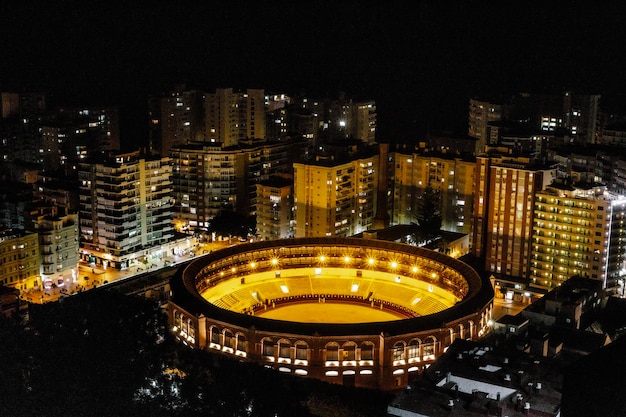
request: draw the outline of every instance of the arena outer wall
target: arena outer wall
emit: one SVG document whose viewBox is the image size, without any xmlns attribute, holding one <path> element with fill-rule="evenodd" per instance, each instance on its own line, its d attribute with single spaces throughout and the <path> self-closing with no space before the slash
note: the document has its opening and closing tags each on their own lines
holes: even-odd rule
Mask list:
<svg viewBox="0 0 626 417">
<path fill-rule="evenodd" d="M 384 390 L 404 388 L 412 378 L 440 356 L 456 338 L 476 340 L 486 332 L 492 314 L 494 293 L 491 284 L 465 263 L 431 250 L 387 241 L 356 238 L 302 238 L 259 242 L 234 246 L 204 256 L 178 271 L 171 281 L 171 296 L 168 306 L 169 319 L 176 337 L 182 342 L 194 348 L 217 352 L 244 360 L 263 364 L 283 372 L 314 378 L 333 383 Z M 347 324 L 333 323 L 305 323 L 268 319 L 217 307 L 202 297 L 201 292 L 219 281 L 236 279 L 243 284 L 247 274 L 264 269 L 284 270 L 309 266 L 323 253 L 328 253 L 327 266 L 333 262 L 333 256 L 348 251 L 354 256 L 353 270 L 366 269 L 366 256 L 377 256 L 377 270 L 393 267 L 404 276 L 409 276 L 410 263 L 419 265 L 421 275 L 413 279 L 429 281 L 450 291 L 463 293 L 456 305 L 434 314 L 391 321 Z M 281 264 L 272 264 L 278 257 Z"/>
</svg>

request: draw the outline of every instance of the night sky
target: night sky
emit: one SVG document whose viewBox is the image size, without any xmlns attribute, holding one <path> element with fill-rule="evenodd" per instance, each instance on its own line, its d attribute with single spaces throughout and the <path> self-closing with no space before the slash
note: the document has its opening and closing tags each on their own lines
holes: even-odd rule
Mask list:
<svg viewBox="0 0 626 417">
<path fill-rule="evenodd" d="M 603 95 L 602 106 L 619 108 L 625 91 L 626 27 L 623 23 L 626 7 L 599 1 L 445 1 L 367 2 L 363 1 L 153 2 L 86 2 L 62 1 L 1 2 L 0 7 L 0 91 L 46 91 L 52 94 L 54 105 L 116 104 L 121 107 L 123 144 L 146 142 L 147 96 L 170 91 L 176 83 L 186 82 L 188 88 L 209 91 L 220 87 L 263 88 L 269 92 L 306 93 L 311 96 L 336 96 L 340 90 L 355 98 L 373 98 L 378 104 L 379 141 L 413 141 L 424 136 L 425 131 L 449 128 L 464 135 L 467 123 L 467 106 L 469 97 L 525 92 L 561 92 L 565 89 Z"/>
</svg>

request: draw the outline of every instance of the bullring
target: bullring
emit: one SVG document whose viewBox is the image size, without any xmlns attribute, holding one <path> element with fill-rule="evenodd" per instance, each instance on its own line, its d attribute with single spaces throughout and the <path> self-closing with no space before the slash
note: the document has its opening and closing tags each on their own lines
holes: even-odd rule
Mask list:
<svg viewBox="0 0 626 417">
<path fill-rule="evenodd" d="M 218 352 L 265 365 L 287 373 L 316 378 L 334 383 L 389 390 L 406 386 L 411 378 L 430 364 L 457 338 L 476 340 L 486 331 L 493 307 L 493 290 L 488 280 L 480 277 L 473 269 L 461 261 L 427 249 L 386 241 L 356 238 L 302 238 L 258 242 L 234 246 L 204 256 L 178 271 L 171 281 L 172 294 L 168 307 L 170 322 L 177 339 L 195 348 Z M 340 305 L 349 306 L 354 315 L 345 321 L 323 315 Z M 304 306 L 312 312 L 309 320 L 292 315 L 293 310 Z M 316 323 L 317 314 L 328 318 Z M 377 320 L 361 321 L 360 316 Z"/>
</svg>

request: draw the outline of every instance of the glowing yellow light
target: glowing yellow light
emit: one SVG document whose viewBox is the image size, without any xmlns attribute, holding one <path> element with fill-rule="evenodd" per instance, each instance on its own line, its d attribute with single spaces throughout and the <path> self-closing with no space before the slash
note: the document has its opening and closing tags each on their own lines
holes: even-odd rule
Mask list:
<svg viewBox="0 0 626 417">
<path fill-rule="evenodd" d="M 431 277 L 434 278 L 432 279 L 437 278 L 437 275 L 434 271 L 431 275 Z"/>
<path fill-rule="evenodd" d="M 255 262 L 251 262 L 250 265 L 251 268 L 255 268 L 256 267 L 256 263 Z"/>
<path fill-rule="evenodd" d="M 419 272 L 418 271 L 418 267 L 417 266 L 413 266 L 412 268 L 412 272 L 415 273 Z"/>
<path fill-rule="evenodd" d="M 235 273 L 236 272 L 236 268 L 234 267 L 232 267 L 231 270 L 232 273 Z"/>
<path fill-rule="evenodd" d="M 271 260 L 271 264 L 273 265 L 277 265 L 278 263 L 278 258 L 272 258 Z"/>
<path fill-rule="evenodd" d="M 370 265 L 374 265 L 375 263 L 375 259 L 373 258 L 369 258 L 368 260 L 368 264 Z"/>
<path fill-rule="evenodd" d="M 351 260 L 352 259 L 348 256 L 346 256 L 345 255 L 344 260 L 345 263 L 349 263 Z"/>
<path fill-rule="evenodd" d="M 321 255 L 319 259 L 321 261 L 319 262 L 324 262 L 326 261 L 326 257 L 323 255 Z"/>
<path fill-rule="evenodd" d="M 396 268 L 398 267 L 398 263 L 396 261 L 392 261 L 391 264 L 391 268 L 395 269 Z"/>
<path fill-rule="evenodd" d="M 224 272 L 222 270 L 220 273 L 220 276 L 224 276 Z"/>
</svg>

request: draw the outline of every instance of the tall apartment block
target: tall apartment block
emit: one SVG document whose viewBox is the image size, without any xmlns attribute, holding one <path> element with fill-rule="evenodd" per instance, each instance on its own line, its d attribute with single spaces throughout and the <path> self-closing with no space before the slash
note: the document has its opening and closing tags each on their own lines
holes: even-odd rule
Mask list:
<svg viewBox="0 0 626 417">
<path fill-rule="evenodd" d="M 225 147 L 235 146 L 242 140 L 250 138 L 266 138 L 265 94 L 263 89 L 248 89 L 242 92 L 235 91 L 231 88 L 225 89 L 216 89 L 215 93 L 205 93 L 205 127 L 204 140 L 211 143 L 218 142 Z"/>
<path fill-rule="evenodd" d="M 554 184 L 536 195 L 534 215 L 534 225 L 530 274 L 530 285 L 548 289 L 558 286 L 574 275 L 601 281 L 603 287 L 615 292 L 618 278 L 623 274 L 626 245 L 621 242 L 626 236 L 624 223 L 626 202 L 624 198 L 608 193 L 605 186 L 574 187 Z"/>
<path fill-rule="evenodd" d="M 39 236 L 40 264 L 41 281 L 44 287 L 50 288 L 53 284 L 57 286 L 63 286 L 67 280 L 75 280 L 78 274 L 79 248 L 79 235 L 78 214 L 73 213 L 58 215 L 54 212 L 47 215 L 40 215 L 33 218 L 33 225 Z"/>
<path fill-rule="evenodd" d="M 45 169 L 54 170 L 64 167 L 67 173 L 71 172 L 78 162 L 109 151 L 119 151 L 120 145 L 118 112 L 117 108 L 83 108 L 78 110 L 72 109 L 60 111 L 40 123 L 41 137 L 39 147 L 39 156 L 36 162 L 42 163 Z"/>
<path fill-rule="evenodd" d="M 149 134 L 150 148 L 152 152 L 167 157 L 172 147 L 204 139 L 204 93 L 195 90 L 185 91 L 185 85 L 180 85 L 167 96 L 151 98 L 149 102 Z"/>
<path fill-rule="evenodd" d="M 348 134 L 369 144 L 372 144 L 376 142 L 376 128 L 377 120 L 376 105 L 374 101 L 368 101 L 364 102 L 357 102 L 351 103 L 351 116 L 349 122 L 349 127 Z"/>
<path fill-rule="evenodd" d="M 505 104 L 475 98 L 470 100 L 469 105 L 469 120 L 468 135 L 476 139 L 475 154 L 478 155 L 484 152 L 486 146 L 490 143 L 489 138 L 489 132 L 488 127 L 489 123 L 499 121 L 503 119 L 505 115 Z"/>
<path fill-rule="evenodd" d="M 394 152 L 391 159 L 393 180 L 393 206 L 391 212 L 391 224 L 409 224 L 417 222 L 418 201 L 428 185 L 439 192 L 441 201 L 442 230 L 470 234 L 473 209 L 474 178 L 476 167 L 476 162 L 437 154 L 432 155 L 415 153 L 409 154 Z"/>
<path fill-rule="evenodd" d="M 200 144 L 191 144 L 172 148 L 170 152 L 173 168 L 172 182 L 175 200 L 175 207 L 173 211 L 176 230 L 184 232 L 188 232 L 209 227 L 211 219 L 219 214 L 222 210 L 246 212 L 249 206 L 249 196 L 247 178 L 247 155 L 240 148 L 234 147 L 228 149 L 217 146 L 211 146 Z"/>
<path fill-rule="evenodd" d="M 41 286 L 39 271 L 39 242 L 37 233 L 28 232 L 10 229 L 2 229 L 0 232 L 0 285 L 12 287 L 22 290 L 27 290 L 39 287 Z"/>
<path fill-rule="evenodd" d="M 1 117 L 0 124 L 0 159 L 5 162 L 19 160 L 34 163 L 42 163 L 43 151 L 39 129 L 46 110 L 46 95 L 38 93 L 10 93 L 2 92 L 0 96 Z"/>
<path fill-rule="evenodd" d="M 375 155 L 338 163 L 331 158 L 308 163 L 294 163 L 294 183 L 295 225 L 295 237 L 351 236 L 367 230 L 372 226 L 375 214 L 378 182 L 379 156 Z"/>
<path fill-rule="evenodd" d="M 81 258 L 86 261 L 104 267 L 113 267 L 117 269 L 124 269 L 134 262 L 161 255 L 161 245 L 168 243 L 174 238 L 172 220 L 172 169 L 169 157 L 144 156 L 138 152 L 119 154 L 103 162 L 84 162 L 79 165 L 80 195 L 80 209 L 79 213 L 81 240 Z"/>
<path fill-rule="evenodd" d="M 472 252 L 474 256 L 485 259 L 484 270 L 497 274 L 520 278 L 527 278 L 529 273 L 533 224 L 534 197 L 536 193 L 545 189 L 555 176 L 555 168 L 536 163 L 526 158 L 516 158 L 495 155 L 490 157 L 477 157 L 476 166 L 476 189 L 474 197 L 474 212 L 472 244 Z"/>
<path fill-rule="evenodd" d="M 269 179 L 256 184 L 256 214 L 257 234 L 260 240 L 268 240 L 293 237 L 293 180 L 280 177 L 273 177 Z"/>
<path fill-rule="evenodd" d="M 272 142 L 248 139 L 240 142 L 239 146 L 223 147 L 218 144 L 192 144 L 173 148 L 170 153 L 173 165 L 173 184 L 175 199 L 174 216 L 177 230 L 188 232 L 209 227 L 210 220 L 222 211 L 234 211 L 244 215 L 254 215 L 257 210 L 257 193 L 256 184 L 268 180 L 272 177 L 286 176 L 292 178 L 292 162 L 302 155 L 306 142 L 299 140 Z"/>
</svg>

